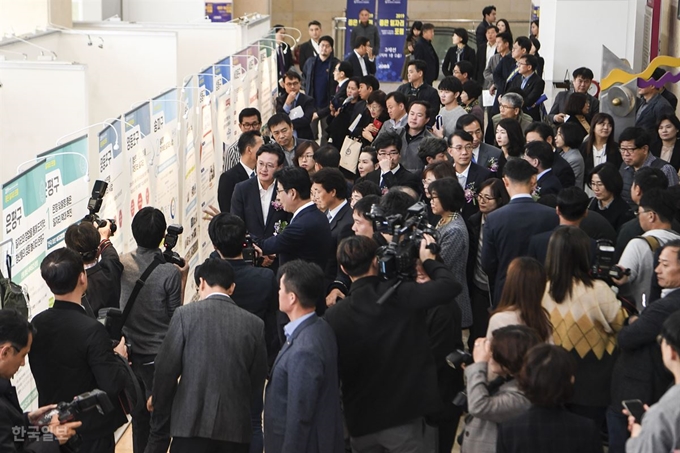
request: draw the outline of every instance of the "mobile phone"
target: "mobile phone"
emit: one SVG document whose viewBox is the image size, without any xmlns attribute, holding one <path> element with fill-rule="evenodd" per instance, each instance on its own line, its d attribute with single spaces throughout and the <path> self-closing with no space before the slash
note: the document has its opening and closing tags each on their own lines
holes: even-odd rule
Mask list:
<svg viewBox="0 0 680 453">
<path fill-rule="evenodd" d="M 435 124 L 436 122 L 436 128 L 438 129 L 442 129 L 443 123 L 443 119 L 441 115 L 438 115 L 437 114 Z"/>
<path fill-rule="evenodd" d="M 645 411 L 643 403 L 638 399 L 633 400 L 626 400 L 622 401 L 623 407 L 628 410 L 628 411 L 635 419 L 635 423 L 641 424 L 641 420 L 643 415 L 644 415 Z"/>
<path fill-rule="evenodd" d="M 376 119 L 375 119 L 372 124 L 379 132 L 381 128 L 381 127 L 383 123 L 380 121 Z M 377 131 L 376 133 L 372 133 L 373 136 L 375 136 L 377 135 Z"/>
</svg>

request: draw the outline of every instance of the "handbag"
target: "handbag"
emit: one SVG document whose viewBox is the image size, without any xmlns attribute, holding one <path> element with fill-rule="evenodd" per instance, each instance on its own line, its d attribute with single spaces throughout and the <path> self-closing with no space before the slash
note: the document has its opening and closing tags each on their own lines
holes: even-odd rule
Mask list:
<svg viewBox="0 0 680 453">
<path fill-rule="evenodd" d="M 346 136 L 341 147 L 340 152 L 341 157 L 339 166 L 354 174 L 357 172 L 357 166 L 362 147 L 361 142 L 355 140 L 347 136 Z"/>
</svg>

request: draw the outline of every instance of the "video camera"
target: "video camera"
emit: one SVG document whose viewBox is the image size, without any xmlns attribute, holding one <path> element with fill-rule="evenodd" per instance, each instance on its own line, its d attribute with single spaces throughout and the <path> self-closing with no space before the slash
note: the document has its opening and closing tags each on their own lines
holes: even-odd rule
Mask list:
<svg viewBox="0 0 680 453">
<path fill-rule="evenodd" d="M 106 221 L 108 220 L 110 224 L 111 235 L 113 236 L 117 229 L 117 225 L 115 219 L 110 219 L 101 220 L 98 215 L 98 213 L 101 208 L 102 202 L 108 186 L 107 182 L 100 180 L 96 180 L 93 187 L 90 199 L 89 199 L 87 207 L 89 214 L 84 217 L 83 220 L 95 224 L 98 228 L 102 228 L 106 226 Z"/>
<path fill-rule="evenodd" d="M 103 416 L 115 410 L 107 394 L 100 389 L 95 389 L 77 396 L 71 402 L 60 402 L 55 409 L 47 412 L 43 416 L 37 423 L 38 426 L 46 426 L 50 424 L 55 414 L 61 424 L 72 421 L 80 414 L 95 409 Z M 77 452 L 80 448 L 82 441 L 79 435 L 77 434 L 61 447 L 62 451 L 71 452 Z"/>
<path fill-rule="evenodd" d="M 426 205 L 421 201 L 408 208 L 406 218 L 399 214 L 386 216 L 383 210 L 377 205 L 373 205 L 367 216 L 373 221 L 375 230 L 392 236 L 391 242 L 386 246 L 380 247 L 377 252 L 379 272 L 380 277 L 387 280 L 397 277 L 401 279 L 408 278 L 412 279 L 416 277 L 416 262 L 419 257 L 419 250 L 424 234 L 430 234 L 437 242 L 440 236 L 438 231 L 428 223 Z M 435 254 L 439 253 L 440 247 L 436 242 L 426 246 Z"/>
<path fill-rule="evenodd" d="M 250 234 L 246 234 L 243 244 L 242 255 L 244 260 L 246 264 L 249 264 L 257 267 L 261 266 L 263 259 L 262 257 L 258 257 L 254 247 L 254 243 Z"/>
<path fill-rule="evenodd" d="M 629 269 L 624 270 L 617 266 L 615 260 L 615 249 L 611 241 L 604 239 L 597 240 L 597 248 L 595 258 L 591 267 L 591 277 L 603 280 L 620 279 L 624 276 L 629 276 L 631 272 Z"/>
<path fill-rule="evenodd" d="M 176 224 L 172 224 L 167 227 L 167 232 L 164 241 L 165 250 L 163 253 L 164 258 L 167 263 L 175 264 L 181 267 L 185 267 L 185 260 L 176 252 L 171 251 L 178 244 L 178 238 L 183 232 L 183 226 Z"/>
</svg>

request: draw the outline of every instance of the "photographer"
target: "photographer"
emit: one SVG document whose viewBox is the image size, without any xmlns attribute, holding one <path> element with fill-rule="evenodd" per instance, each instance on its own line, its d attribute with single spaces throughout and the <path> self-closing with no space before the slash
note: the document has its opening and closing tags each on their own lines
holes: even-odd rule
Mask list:
<svg viewBox="0 0 680 453">
<path fill-rule="evenodd" d="M 25 362 L 25 358 L 30 350 L 35 330 L 31 324 L 19 314 L 12 310 L 0 310 L 0 451 L 7 453 L 31 452 L 38 453 L 59 453 L 59 446 L 75 435 L 74 429 L 81 426 L 82 422 L 76 421 L 60 425 L 56 420 L 41 429 L 34 425 L 46 412 L 53 409 L 54 405 L 44 406 L 35 411 L 28 413 L 23 413 L 18 400 L 16 390 L 11 384 L 10 380 Z"/>
<path fill-rule="evenodd" d="M 440 403 L 437 388 L 437 370 L 430 344 L 425 317 L 427 309 L 450 302 L 462 289 L 446 266 L 436 261 L 435 256 L 427 246 L 435 241 L 426 234 L 420 244 L 419 255 L 425 272 L 431 281 L 421 284 L 411 281 L 404 281 L 383 304 L 375 303 L 395 284 L 395 280 L 384 281 L 378 276 L 377 245 L 372 239 L 362 236 L 349 237 L 340 243 L 337 254 L 338 263 L 352 281 L 352 290 L 343 301 L 329 308 L 325 316 L 337 336 L 339 372 L 342 383 L 344 411 L 353 451 L 360 453 L 386 447 L 395 452 L 404 447 L 418 452 L 425 448 L 424 416 L 438 409 Z"/>
<path fill-rule="evenodd" d="M 40 405 L 71 401 L 76 396 L 94 389 L 100 389 L 108 394 L 110 401 L 117 403 L 119 394 L 123 391 L 128 378 L 124 363 L 114 356 L 114 352 L 127 358 L 124 338 L 114 350 L 106 328 L 94 319 L 87 316 L 81 304 L 82 297 L 87 288 L 87 275 L 84 270 L 81 256 L 70 248 L 60 248 L 46 256 L 40 267 L 42 278 L 55 296 L 54 306 L 32 318 L 36 333 L 29 356 L 32 372 L 38 392 Z M 82 439 L 80 453 L 114 453 L 114 431 L 127 421 L 120 404 L 113 404 L 115 410 L 103 415 L 93 411 L 80 415 L 83 425 L 77 430 Z"/>
<path fill-rule="evenodd" d="M 131 366 L 140 383 L 147 399 L 151 394 L 153 381 L 155 357 L 159 350 L 166 334 L 174 311 L 181 305 L 188 271 L 188 263 L 181 269 L 176 264 L 166 263 L 159 247 L 164 238 L 167 226 L 163 213 L 159 210 L 152 207 L 144 207 L 133 218 L 131 227 L 133 236 L 137 244 L 137 249 L 122 256 L 121 261 L 125 267 L 122 275 L 120 309 L 124 309 L 139 278 L 154 261 L 161 260 L 162 264 L 158 265 L 147 278 L 137 297 L 123 330 L 132 347 L 130 355 Z M 132 415 L 134 453 L 141 453 L 145 450 L 149 436 L 151 419 L 147 410 Z M 159 440 L 160 444 L 166 444 L 166 440 Z"/>
<path fill-rule="evenodd" d="M 495 452 L 497 436 L 497 425 L 513 418 L 529 408 L 530 402 L 519 389 L 515 379 L 520 373 L 525 355 L 534 346 L 541 342 L 536 332 L 531 328 L 521 325 L 509 325 L 496 330 L 492 334 L 491 339 L 481 338 L 475 340 L 473 353 L 474 363 L 465 367 L 465 374 L 467 382 L 467 404 L 469 414 L 466 418 L 466 423 L 462 440 L 461 452 Z M 489 371 L 496 379 L 488 381 Z"/>
<path fill-rule="evenodd" d="M 110 221 L 106 220 L 104 226 L 97 229 L 92 223 L 84 221 L 69 226 L 65 234 L 66 247 L 74 250 L 80 254 L 83 260 L 88 280 L 88 286 L 85 297 L 96 318 L 101 308 L 118 308 L 120 299 L 120 284 L 123 267 L 118 254 L 109 238 L 112 234 Z"/>
</svg>

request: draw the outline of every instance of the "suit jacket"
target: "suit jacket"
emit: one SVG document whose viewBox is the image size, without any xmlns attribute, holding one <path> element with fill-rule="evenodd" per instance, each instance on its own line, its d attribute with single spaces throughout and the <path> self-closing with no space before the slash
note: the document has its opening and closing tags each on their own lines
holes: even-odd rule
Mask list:
<svg viewBox="0 0 680 453">
<path fill-rule="evenodd" d="M 278 77 L 279 79 L 283 78 L 285 74 L 293 65 L 293 55 L 290 46 L 279 44 L 277 50 L 277 63 Z"/>
<path fill-rule="evenodd" d="M 581 145 L 579 149 L 584 160 L 584 173 L 586 186 L 590 181 L 590 174 L 594 166 L 594 158 L 592 149 L 586 149 L 587 141 Z M 618 144 L 613 141 L 613 146 L 607 149 L 606 150 L 606 162 L 611 163 L 619 168 L 623 161 L 621 156 Z M 651 145 L 649 150 L 653 152 L 653 145 Z M 678 163 L 680 166 L 680 152 L 678 158 Z M 658 149 L 660 150 L 660 145 Z"/>
<path fill-rule="evenodd" d="M 441 67 L 442 67 L 442 73 L 446 76 L 452 76 L 455 65 L 459 61 L 468 61 L 473 65 L 473 71 L 476 71 L 476 56 L 475 51 L 466 44 L 461 54 L 460 60 L 457 57 L 457 46 L 453 45 L 448 49 Z M 474 79 L 476 72 L 472 74 L 468 74 L 469 79 Z M 483 43 L 486 43 L 486 39 L 484 39 Z M 485 46 L 482 50 L 486 51 Z"/>
<path fill-rule="evenodd" d="M 665 114 L 672 115 L 675 113 L 669 102 L 662 96 L 658 94 L 643 105 L 641 101 L 644 98 L 639 98 L 637 103 L 635 127 L 640 127 L 646 130 L 654 140 L 658 140 L 657 126 L 659 118 Z"/>
<path fill-rule="evenodd" d="M 433 280 L 426 283 L 404 282 L 383 305 L 374 303 L 394 284 L 394 280 L 384 281 L 377 276 L 364 277 L 354 282 L 348 296 L 326 312 L 326 319 L 336 334 L 339 354 L 338 359 L 342 390 L 343 406 L 348 430 L 352 437 L 362 436 L 400 425 L 427 414 L 439 407 L 439 397 L 437 389 L 436 365 L 433 359 L 426 323 L 427 310 L 450 303 L 462 290 L 452 272 L 442 263 L 427 259 L 423 264 L 425 271 Z"/>
<path fill-rule="evenodd" d="M 528 250 L 526 255 L 535 259 L 542 263 L 545 263 L 547 255 L 547 250 L 551 236 L 560 226 L 558 226 L 555 230 L 543 232 L 532 237 L 530 241 Z M 591 237 L 591 253 L 590 258 L 592 262 L 596 255 L 597 247 L 597 242 Z"/>
<path fill-rule="evenodd" d="M 677 109 L 678 100 L 676 96 L 671 92 L 667 89 L 664 88 L 660 93 L 660 95 L 666 99 L 671 106 L 674 111 Z"/>
<path fill-rule="evenodd" d="M 266 221 L 263 217 L 260 202 L 258 177 L 255 178 L 251 178 L 236 185 L 232 199 L 231 213 L 240 217 L 245 222 L 247 230 L 255 241 L 270 237 L 274 235 L 276 224 L 283 221 L 289 222 L 291 215 L 283 210 L 277 210 L 272 206 L 270 206 Z M 276 200 L 278 184 L 275 180 L 275 185 L 272 196 L 272 203 Z"/>
<path fill-rule="evenodd" d="M 680 140 L 676 140 L 670 160 L 669 164 L 674 167 L 676 171 L 680 169 Z M 656 157 L 660 159 L 661 157 L 661 152 L 662 144 L 661 140 L 655 140 L 650 146 L 650 152 Z M 609 152 L 606 153 L 609 155 Z M 617 164 L 620 165 L 620 162 Z M 618 147 L 617 152 L 618 154 Z M 620 152 L 619 157 L 620 159 Z"/>
<path fill-rule="evenodd" d="M 34 427 L 29 424 L 27 415 L 23 412 L 19 403 L 16 391 L 8 379 L 0 378 L 0 451 L 7 452 L 60 453 L 59 444 L 56 439 L 49 433 L 49 437 L 39 431 L 33 431 Z M 19 432 L 12 432 L 18 428 Z M 35 434 L 39 435 L 37 440 Z"/>
<path fill-rule="evenodd" d="M 181 307 L 176 310 L 162 346 L 156 358 L 153 391 L 154 412 L 171 417 L 170 436 L 175 437 L 198 437 L 245 444 L 249 443 L 252 436 L 250 402 L 261 395 L 267 372 L 266 349 L 264 335 L 264 323 L 256 316 L 242 309 L 227 295 L 213 294 L 207 298 Z"/>
<path fill-rule="evenodd" d="M 479 189 L 484 181 L 492 177 L 491 172 L 486 168 L 471 162 L 466 183 L 466 189 L 470 189 L 475 194 L 479 193 Z M 468 220 L 471 216 L 479 211 L 479 207 L 476 198 L 472 198 L 466 202 L 462 209 L 462 215 L 465 220 Z"/>
<path fill-rule="evenodd" d="M 325 96 L 326 94 L 326 100 L 323 104 L 319 103 L 324 99 L 319 100 L 315 99 L 317 109 L 317 113 L 320 118 L 323 118 L 328 116 L 330 112 L 329 104 L 335 93 L 338 85 L 333 76 L 334 68 L 340 61 L 336 58 L 330 55 L 329 60 L 330 60 L 327 74 L 326 75 L 327 82 Z M 317 81 L 315 77 L 316 66 L 321 63 L 321 60 L 316 58 L 307 61 L 304 66 L 303 75 L 303 86 L 307 95 L 315 98 L 315 93 Z"/>
<path fill-rule="evenodd" d="M 510 421 L 500 424 L 498 428 L 497 447 L 496 452 L 501 453 L 543 453 L 547 452 L 556 453 L 603 453 L 599 429 L 593 421 L 570 412 L 562 407 L 548 408 L 533 406 L 529 410 Z"/>
<path fill-rule="evenodd" d="M 352 65 L 353 71 L 354 76 L 362 77 L 363 73 L 359 59 L 358 55 L 352 50 L 346 60 Z M 375 75 L 376 71 L 376 66 L 375 61 L 371 62 L 366 54 L 363 58 L 366 68 L 368 75 Z"/>
<path fill-rule="evenodd" d="M 414 48 L 414 59 L 424 60 L 427 66 L 424 76 L 424 82 L 431 86 L 433 82 L 438 79 L 440 65 L 439 58 L 431 42 L 421 37 L 417 39 Z"/>
<path fill-rule="evenodd" d="M 493 173 L 498 174 L 498 171 L 492 171 L 493 163 L 495 163 L 497 168 L 497 166 L 500 158 L 502 154 L 502 150 L 496 147 L 483 142 L 480 143 L 478 158 L 476 163 L 488 169 Z"/>
<path fill-rule="evenodd" d="M 331 250 L 331 234 L 328 219 L 314 204 L 300 211 L 296 217 L 292 219 L 282 232 L 275 236 L 270 237 L 260 242 L 260 247 L 265 255 L 277 254 L 281 264 L 297 259 L 300 259 L 318 264 L 323 270 L 326 266 Z"/>
<path fill-rule="evenodd" d="M 564 113 L 568 97 L 573 91 L 569 90 L 570 91 L 562 91 L 557 94 L 554 101 L 551 109 L 548 116 L 551 122 L 558 124 L 554 122 L 554 116 L 560 113 Z M 599 113 L 599 107 L 600 103 L 598 99 L 589 94 L 586 94 L 590 105 L 589 112 L 586 116 L 588 120 L 591 120 L 595 113 Z"/>
<path fill-rule="evenodd" d="M 484 227 L 482 255 L 482 267 L 488 276 L 492 290 L 494 305 L 498 303 L 504 284 L 508 266 L 513 259 L 527 253 L 530 240 L 532 236 L 545 231 L 550 231 L 558 225 L 559 221 L 554 209 L 537 204 L 530 198 L 523 197 L 511 200 L 509 204 L 489 213 Z"/>
<path fill-rule="evenodd" d="M 494 84 L 496 88 L 497 94 L 494 106 L 498 106 L 499 98 L 506 93 L 511 83 L 518 75 L 515 75 L 511 81 L 508 81 L 509 76 L 517 69 L 516 61 L 512 56 L 510 51 L 506 56 L 502 57 L 493 72 L 493 76 Z M 493 115 L 499 110 L 492 110 Z"/>
<path fill-rule="evenodd" d="M 533 106 L 544 92 L 545 86 L 545 82 L 535 72 L 529 77 L 523 89 L 521 87 L 523 79 L 521 75 L 518 74 L 510 83 L 509 88 L 516 88 L 521 89 L 524 94 L 524 104 L 523 111 L 530 115 L 535 121 L 541 121 L 540 106 Z"/>
<path fill-rule="evenodd" d="M 318 54 L 315 49 L 312 43 L 311 39 L 299 45 L 298 63 L 301 70 L 304 68 L 305 64 L 309 58 L 312 58 L 318 56 Z"/>
<path fill-rule="evenodd" d="M 34 338 L 30 354 L 31 371 L 36 382 L 39 406 L 70 401 L 76 396 L 94 389 L 99 389 L 107 393 L 115 410 L 103 416 L 96 411 L 86 412 L 78 416 L 84 424 L 77 431 L 85 439 L 93 439 L 112 435 L 117 428 L 124 424 L 127 420 L 118 401 L 118 396 L 124 388 L 128 377 L 126 367 L 114 354 L 108 333 L 102 324 L 86 315 L 83 307 L 74 303 L 55 300 L 53 307 L 40 313 L 33 318 L 32 322 L 37 331 Z"/>
<path fill-rule="evenodd" d="M 402 166 L 400 166 L 396 173 L 389 172 L 384 175 L 384 186 L 388 189 L 395 186 L 407 186 L 412 188 L 419 193 L 422 193 L 422 181 L 417 175 L 407 170 Z M 381 181 L 381 170 L 379 169 L 368 174 L 365 178 L 379 185 Z"/>
<path fill-rule="evenodd" d="M 239 163 L 229 170 L 221 174 L 218 185 L 218 203 L 221 212 L 230 212 L 231 208 L 231 202 L 235 187 L 239 183 L 250 179 L 250 176 L 242 165 Z"/>
<path fill-rule="evenodd" d="M 337 279 L 338 273 L 341 272 L 337 264 L 336 252 L 339 243 L 344 239 L 355 234 L 352 229 L 353 223 L 353 219 L 352 215 L 353 211 L 348 201 L 333 218 L 329 225 L 331 236 L 331 252 L 325 270 L 326 279 L 328 284 L 330 284 Z"/>
<path fill-rule="evenodd" d="M 557 195 L 562 188 L 562 185 L 557 177 L 554 173 L 552 169 L 551 169 L 541 177 L 541 178 L 537 180 L 537 192 L 539 196 L 549 195 L 550 194 Z"/>
<path fill-rule="evenodd" d="M 575 186 L 576 182 L 575 174 L 570 164 L 556 151 L 555 153 L 552 171 L 559 180 L 563 188 Z"/>
<path fill-rule="evenodd" d="M 267 453 L 344 453 L 343 423 L 340 405 L 338 370 L 338 350 L 334 333 L 328 324 L 324 320 L 312 315 L 298 326 L 283 346 L 272 368 L 266 389 L 264 411 L 264 446 Z"/>
<path fill-rule="evenodd" d="M 104 249 L 101 255 L 101 259 L 93 266 L 86 270 L 88 282 L 85 298 L 96 319 L 100 309 L 105 308 L 119 308 L 121 290 L 120 281 L 123 270 L 123 265 L 120 260 L 118 253 L 114 247 L 111 245 Z"/>
<path fill-rule="evenodd" d="M 293 127 L 297 134 L 297 138 L 304 139 L 313 140 L 314 138 L 311 127 L 312 117 L 316 110 L 314 100 L 312 97 L 300 92 L 291 110 L 298 106 L 302 108 L 304 113 L 303 117 L 292 120 Z M 286 113 L 284 107 L 287 97 L 287 93 L 283 92 L 276 100 L 276 113 Z"/>
</svg>

